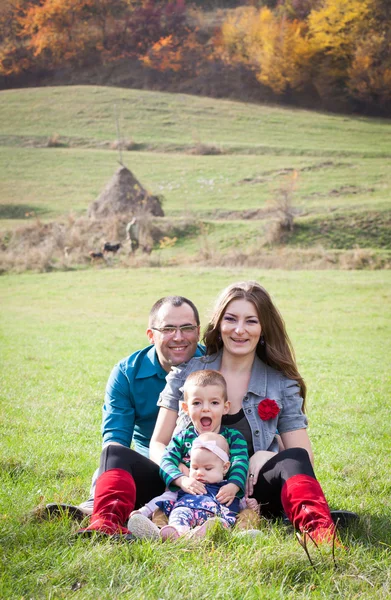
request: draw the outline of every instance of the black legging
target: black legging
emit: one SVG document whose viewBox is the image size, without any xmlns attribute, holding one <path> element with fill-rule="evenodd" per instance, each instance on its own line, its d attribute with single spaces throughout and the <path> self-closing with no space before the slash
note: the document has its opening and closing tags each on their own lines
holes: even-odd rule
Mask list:
<svg viewBox="0 0 391 600">
<path fill-rule="evenodd" d="M 261 469 L 259 473 L 257 482 L 255 486 L 253 495 L 261 505 L 261 514 L 266 517 L 277 517 L 282 515 L 283 509 L 281 502 L 281 491 L 284 484 L 288 479 L 296 475 L 307 475 L 315 479 L 315 475 L 310 460 L 307 450 L 298 447 L 285 450 L 280 452 L 267 461 Z"/>
<path fill-rule="evenodd" d="M 261 514 L 268 517 L 279 517 L 283 512 L 281 501 L 281 490 L 286 480 L 298 474 L 315 477 L 308 453 L 304 448 L 293 448 L 280 452 L 267 461 L 260 471 L 253 495 L 261 505 Z M 165 489 L 165 485 L 159 474 L 159 468 L 157 464 L 135 451 L 120 445 L 107 445 L 102 452 L 100 464 L 99 475 L 108 470 L 116 468 L 128 471 L 132 476 L 136 485 L 136 509 L 144 505 L 153 498 L 163 493 Z"/>
<path fill-rule="evenodd" d="M 122 469 L 129 472 L 132 476 L 136 485 L 136 498 L 135 509 L 142 507 L 153 498 L 163 493 L 165 489 L 165 484 L 159 474 L 159 466 L 148 458 L 135 451 L 120 445 L 110 444 L 104 448 L 101 454 L 100 462 L 99 475 L 106 471 L 116 468 Z"/>
</svg>

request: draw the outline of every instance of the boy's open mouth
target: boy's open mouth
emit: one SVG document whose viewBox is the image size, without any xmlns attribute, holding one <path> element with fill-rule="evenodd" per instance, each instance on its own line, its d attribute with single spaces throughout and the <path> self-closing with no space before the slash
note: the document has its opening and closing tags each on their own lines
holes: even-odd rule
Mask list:
<svg viewBox="0 0 391 600">
<path fill-rule="evenodd" d="M 200 421 L 203 428 L 204 426 L 205 428 L 210 426 L 212 422 L 212 419 L 209 417 L 202 417 Z"/>
</svg>

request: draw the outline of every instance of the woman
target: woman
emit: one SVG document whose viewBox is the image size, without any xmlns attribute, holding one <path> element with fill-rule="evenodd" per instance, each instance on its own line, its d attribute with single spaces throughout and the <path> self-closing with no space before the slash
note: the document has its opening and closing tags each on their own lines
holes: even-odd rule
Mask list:
<svg viewBox="0 0 391 600">
<path fill-rule="evenodd" d="M 282 318 L 267 292 L 257 282 L 245 282 L 231 285 L 223 291 L 218 300 L 211 320 L 205 334 L 206 356 L 192 359 L 186 364 L 172 370 L 167 378 L 167 384 L 159 399 L 160 409 L 150 448 L 150 457 L 159 464 L 164 449 L 170 440 L 178 419 L 179 429 L 186 425 L 186 416 L 179 411 L 184 381 L 190 372 L 204 368 L 218 370 L 226 378 L 230 405 L 230 414 L 223 418 L 223 425 L 230 426 L 242 432 L 248 444 L 250 464 L 246 493 L 248 497 L 254 497 L 261 505 L 262 515 L 277 516 L 285 512 L 296 529 L 309 532 L 316 542 L 331 542 L 334 535 L 334 524 L 323 492 L 315 477 L 312 465 L 313 456 L 306 428 L 307 420 L 303 411 L 306 392 L 305 384 L 297 369 L 292 348 Z M 277 430 L 285 449 L 278 453 Z"/>
<path fill-rule="evenodd" d="M 178 422 L 178 428 L 183 428 L 187 417 L 179 411 L 184 381 L 190 372 L 205 368 L 219 370 L 227 382 L 230 410 L 222 424 L 240 430 L 248 443 L 250 463 L 246 494 L 261 503 L 263 515 L 278 516 L 284 511 L 297 529 L 310 532 L 315 541 L 332 541 L 334 526 L 326 500 L 312 468 L 312 449 L 306 430 L 307 420 L 303 412 L 306 387 L 297 369 L 293 353 L 282 318 L 267 292 L 257 282 L 245 282 L 231 285 L 223 291 L 217 302 L 214 313 L 205 333 L 206 357 L 193 359 L 169 373 L 166 386 L 159 399 L 160 410 L 150 447 L 150 456 L 157 468 L 145 470 L 145 465 L 135 452 L 121 446 L 107 446 L 102 453 L 100 471 L 91 523 L 84 533 L 96 530 L 107 533 L 129 533 L 124 524 L 129 513 L 146 499 L 142 497 L 149 488 L 150 498 L 163 492 L 164 486 L 159 477 L 158 465 Z M 277 429 L 285 449 L 278 454 Z M 148 471 L 148 482 L 144 481 Z"/>
</svg>

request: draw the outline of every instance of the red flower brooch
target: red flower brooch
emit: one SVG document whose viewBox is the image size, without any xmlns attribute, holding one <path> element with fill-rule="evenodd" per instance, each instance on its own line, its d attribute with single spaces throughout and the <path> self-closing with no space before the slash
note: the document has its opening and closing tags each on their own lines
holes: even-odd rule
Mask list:
<svg viewBox="0 0 391 600">
<path fill-rule="evenodd" d="M 265 421 L 271 419 L 275 417 L 280 413 L 280 409 L 276 401 L 268 398 L 266 398 L 259 403 L 258 408 L 258 413 L 260 418 Z"/>
</svg>

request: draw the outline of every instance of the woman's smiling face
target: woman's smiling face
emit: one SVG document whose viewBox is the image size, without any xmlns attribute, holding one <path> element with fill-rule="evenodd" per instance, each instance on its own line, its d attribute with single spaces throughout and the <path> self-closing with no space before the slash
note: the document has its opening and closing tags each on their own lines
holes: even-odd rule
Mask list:
<svg viewBox="0 0 391 600">
<path fill-rule="evenodd" d="M 220 332 L 225 351 L 238 356 L 245 356 L 252 353 L 255 354 L 257 345 L 261 335 L 261 326 L 256 309 L 253 303 L 244 299 L 231 300 L 227 307 L 220 323 Z"/>
</svg>

